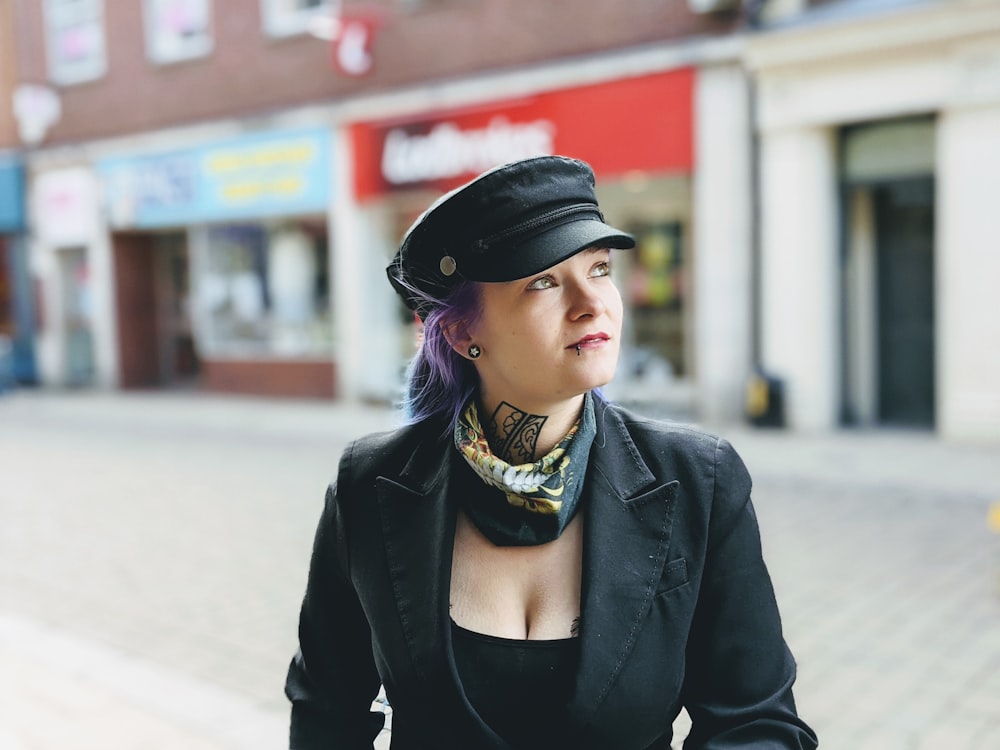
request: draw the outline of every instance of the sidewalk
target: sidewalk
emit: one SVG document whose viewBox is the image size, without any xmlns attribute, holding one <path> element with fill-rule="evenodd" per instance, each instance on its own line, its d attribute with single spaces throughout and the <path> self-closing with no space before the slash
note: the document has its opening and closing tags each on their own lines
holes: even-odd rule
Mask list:
<svg viewBox="0 0 1000 750">
<path fill-rule="evenodd" d="M 754 475 L 789 479 L 798 478 L 821 482 L 838 481 L 935 489 L 948 494 L 1000 500 L 1000 445 L 943 440 L 926 431 L 846 429 L 807 433 L 768 428 L 753 428 L 744 424 L 698 425 L 732 442 Z M 161 391 L 130 393 L 93 391 L 65 392 L 22 390 L 0 398 L 0 407 L 31 415 L 31 419 L 52 419 L 64 424 L 99 424 L 147 432 L 153 429 L 174 430 L 196 424 L 200 431 L 262 436 L 284 436 L 290 439 L 332 438 L 345 441 L 369 432 L 390 429 L 401 421 L 397 412 L 383 405 L 347 404 L 324 400 L 293 400 Z"/>
<path fill-rule="evenodd" d="M 163 393 L 42 392 L 26 390 L 0 395 L 0 750 L 270 750 L 287 747 L 288 711 L 281 693 L 283 670 L 294 649 L 294 626 L 317 502 L 345 441 L 357 434 L 390 427 L 393 420 L 385 409 L 309 402 Z M 309 510 L 301 515 L 299 539 L 279 549 L 269 540 L 274 573 L 243 586 L 236 571 L 247 566 L 239 561 L 266 535 L 258 528 L 231 540 L 178 525 L 209 520 L 221 494 L 241 491 L 248 509 L 277 498 L 297 481 L 302 487 L 291 490 Z M 298 452 L 314 457 L 315 472 L 295 463 Z M 281 601 L 273 591 L 248 590 L 258 584 L 282 587 Z M 274 520 L 249 519 L 252 526 L 275 526 Z M 192 558 L 175 576 L 176 559 Z M 143 579 L 156 579 L 155 593 Z M 180 486 L 188 497 L 174 496 Z"/>
<path fill-rule="evenodd" d="M 797 433 L 781 430 L 755 429 L 740 425 L 709 430 L 728 438 L 739 451 L 756 479 L 805 480 L 818 483 L 831 482 L 900 488 L 909 487 L 919 490 L 939 492 L 942 500 L 1000 501 L 1000 445 L 942 440 L 929 432 L 896 430 L 839 430 L 828 433 Z"/>
<path fill-rule="evenodd" d="M 272 750 L 286 745 L 287 716 L 262 711 L 246 700 L 169 669 L 21 617 L 0 612 L 0 750 L 126 750 Z"/>
</svg>

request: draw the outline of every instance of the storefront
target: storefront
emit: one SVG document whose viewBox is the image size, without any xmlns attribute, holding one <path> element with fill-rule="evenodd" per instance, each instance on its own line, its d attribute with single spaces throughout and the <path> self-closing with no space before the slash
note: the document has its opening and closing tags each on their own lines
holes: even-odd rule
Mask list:
<svg viewBox="0 0 1000 750">
<path fill-rule="evenodd" d="M 994 3 L 945 3 L 833 16 L 826 22 L 801 23 L 754 38 L 746 58 L 757 79 L 761 223 L 761 350 L 763 366 L 784 380 L 790 426 L 802 429 L 829 429 L 845 423 L 866 426 L 933 430 L 948 438 L 1000 440 L 1000 360 L 996 355 L 1000 321 L 993 281 L 1000 276 L 996 239 L 1000 232 L 996 198 L 1000 193 L 1000 6 Z"/>
<path fill-rule="evenodd" d="M 89 166 L 76 164 L 53 168 L 37 168 L 32 177 L 30 209 L 32 214 L 31 271 L 39 289 L 37 332 L 37 354 L 41 381 L 47 385 L 78 387 L 100 386 L 109 387 L 115 384 L 114 350 L 107 312 L 110 289 L 106 241 L 100 224 L 98 186 L 95 174 Z"/>
<path fill-rule="evenodd" d="M 16 383 L 34 383 L 36 378 L 34 359 L 34 316 L 32 288 L 28 272 L 24 233 L 25 227 L 24 168 L 19 159 L 0 157 L 0 391 Z"/>
<path fill-rule="evenodd" d="M 402 363 L 412 355 L 414 342 L 411 319 L 384 282 L 384 270 L 409 224 L 435 197 L 491 167 L 526 156 L 556 153 L 588 160 L 596 172 L 599 200 L 608 221 L 637 235 L 638 249 L 615 258 L 614 272 L 627 306 L 625 342 L 615 390 L 620 400 L 688 401 L 695 354 L 692 288 L 695 151 L 693 110 L 697 70 L 682 68 L 440 112 L 419 113 L 392 120 L 355 123 L 350 128 L 356 210 L 362 221 L 356 236 L 365 238 L 366 258 L 358 263 L 357 276 L 365 281 L 358 293 L 369 329 L 357 345 L 362 348 L 354 378 L 361 396 L 383 397 L 397 387 Z"/>
<path fill-rule="evenodd" d="M 122 387 L 191 386 L 218 391 L 332 398 L 335 386 L 328 219 L 332 195 L 330 131 L 316 128 L 256 133 L 169 151 L 104 158 L 98 163 L 111 233 L 120 383 Z"/>
</svg>

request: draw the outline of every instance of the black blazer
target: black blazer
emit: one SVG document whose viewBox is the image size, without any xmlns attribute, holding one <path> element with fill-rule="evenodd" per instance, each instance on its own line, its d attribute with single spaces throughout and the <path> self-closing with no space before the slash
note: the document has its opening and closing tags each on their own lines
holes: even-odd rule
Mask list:
<svg viewBox="0 0 1000 750">
<path fill-rule="evenodd" d="M 581 659 L 564 747 L 609 750 L 669 749 L 673 722 L 683 705 L 693 721 L 685 748 L 816 748 L 815 733 L 797 717 L 791 692 L 796 667 L 784 640 L 771 582 L 763 561 L 746 468 L 727 442 L 690 428 L 644 419 L 596 398 L 597 431 L 581 501 L 585 524 L 580 635 Z M 459 457 L 443 424 L 424 423 L 361 439 L 346 449 L 319 523 L 300 621 L 300 647 L 289 669 L 285 692 L 292 702 L 291 743 L 293 750 L 370 749 L 383 719 L 369 710 L 381 682 L 393 707 L 392 750 L 507 748 L 507 744 L 481 721 L 464 696 L 451 651 L 449 593 L 457 505 L 449 495 L 449 478 Z"/>
</svg>

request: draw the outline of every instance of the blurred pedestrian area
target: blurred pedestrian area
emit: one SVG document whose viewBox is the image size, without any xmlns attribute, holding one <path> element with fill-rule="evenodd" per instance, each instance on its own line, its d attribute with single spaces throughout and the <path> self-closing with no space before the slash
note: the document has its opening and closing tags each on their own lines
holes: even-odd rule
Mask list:
<svg viewBox="0 0 1000 750">
<path fill-rule="evenodd" d="M 296 646 L 296 624 L 314 530 L 325 487 L 349 438 L 396 424 L 397 415 L 385 407 L 316 400 L 284 400 L 178 392 L 41 391 L 24 389 L 0 395 L 0 750 L 268 750 L 287 746 L 287 708 L 282 692 L 285 668 Z M 731 424 L 705 427 L 730 439 L 751 469 L 765 552 L 781 606 L 787 638 L 800 666 L 796 700 L 826 749 L 993 750 L 1000 746 L 1000 522 L 1000 445 L 945 441 L 928 432 L 876 431 L 796 432 Z M 676 748 L 686 732 L 683 717 L 677 724 Z"/>
</svg>

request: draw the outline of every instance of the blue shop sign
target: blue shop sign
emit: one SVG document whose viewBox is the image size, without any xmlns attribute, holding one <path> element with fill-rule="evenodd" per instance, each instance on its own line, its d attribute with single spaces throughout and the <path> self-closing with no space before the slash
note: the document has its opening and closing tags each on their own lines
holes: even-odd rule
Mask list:
<svg viewBox="0 0 1000 750">
<path fill-rule="evenodd" d="M 24 230 L 25 224 L 24 174 L 23 164 L 17 160 L 9 159 L 0 160 L 0 233 L 18 233 Z"/>
<path fill-rule="evenodd" d="M 187 150 L 104 160 L 98 164 L 112 225 L 122 227 L 158 227 L 326 211 L 331 199 L 331 151 L 329 130 L 312 129 L 252 135 Z"/>
</svg>

